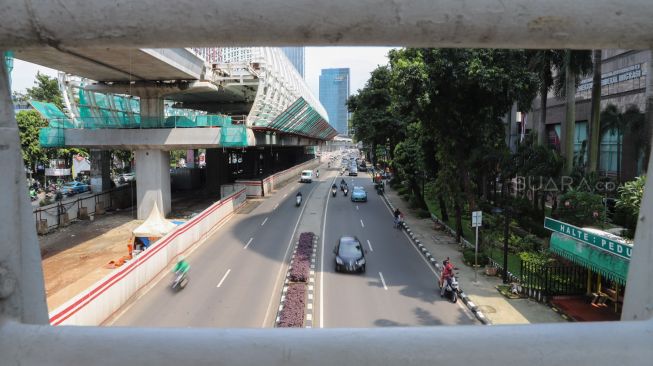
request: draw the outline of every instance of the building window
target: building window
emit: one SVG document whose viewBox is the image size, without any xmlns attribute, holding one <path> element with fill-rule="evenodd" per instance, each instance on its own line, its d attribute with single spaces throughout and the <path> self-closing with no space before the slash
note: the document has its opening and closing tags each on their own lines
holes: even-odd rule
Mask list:
<svg viewBox="0 0 653 366">
<path fill-rule="evenodd" d="M 585 148 L 583 152 L 583 163 L 587 162 L 588 149 L 587 142 L 588 132 L 587 134 L 588 129 L 588 125 L 587 121 L 581 121 L 575 123 L 574 142 L 574 157 L 577 158 L 580 153 L 582 149 L 583 143 L 585 143 Z"/>
<path fill-rule="evenodd" d="M 619 166 L 618 161 L 621 155 L 621 146 L 622 138 L 617 129 L 613 128 L 604 132 L 601 138 L 600 151 L 600 170 L 608 174 L 615 175 L 617 174 Z"/>
</svg>

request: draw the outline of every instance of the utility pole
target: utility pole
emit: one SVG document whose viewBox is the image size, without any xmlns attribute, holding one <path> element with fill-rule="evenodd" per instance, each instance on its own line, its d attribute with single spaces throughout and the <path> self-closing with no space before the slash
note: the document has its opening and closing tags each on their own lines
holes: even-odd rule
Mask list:
<svg viewBox="0 0 653 366">
<path fill-rule="evenodd" d="M 508 276 L 508 249 L 509 235 L 510 213 L 510 209 L 507 205 L 504 208 L 504 232 L 503 265 L 503 283 L 505 284 L 509 283 Z"/>
</svg>

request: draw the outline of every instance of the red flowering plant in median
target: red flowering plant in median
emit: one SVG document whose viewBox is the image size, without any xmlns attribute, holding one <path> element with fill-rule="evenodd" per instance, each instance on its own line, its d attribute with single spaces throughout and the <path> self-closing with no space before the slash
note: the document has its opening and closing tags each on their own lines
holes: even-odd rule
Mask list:
<svg viewBox="0 0 653 366">
<path fill-rule="evenodd" d="M 289 277 L 292 282 L 307 282 L 310 270 L 311 256 L 313 252 L 313 243 L 314 233 L 302 233 L 300 236 L 299 243 L 297 247 Z"/>
<path fill-rule="evenodd" d="M 306 295 L 306 286 L 302 283 L 294 283 L 289 285 L 286 295 L 286 299 L 283 307 L 280 313 L 278 327 L 302 327 L 304 320 L 305 301 Z"/>
</svg>

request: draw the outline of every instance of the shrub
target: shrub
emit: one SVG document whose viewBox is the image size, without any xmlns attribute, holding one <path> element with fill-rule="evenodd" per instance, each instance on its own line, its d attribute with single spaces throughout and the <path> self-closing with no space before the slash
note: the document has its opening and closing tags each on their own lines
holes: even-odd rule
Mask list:
<svg viewBox="0 0 653 366">
<path fill-rule="evenodd" d="M 289 275 L 289 279 L 294 282 L 306 282 L 308 279 L 310 270 L 311 256 L 313 252 L 313 241 L 314 233 L 302 233 L 300 236 L 299 242 L 296 250 L 292 267 Z"/>
<path fill-rule="evenodd" d="M 286 293 L 284 305 L 280 313 L 278 327 L 303 327 L 305 306 L 306 288 L 306 284 L 290 284 Z"/>
<path fill-rule="evenodd" d="M 416 211 L 418 217 L 423 219 L 426 218 L 430 218 L 431 216 L 431 215 L 429 211 L 424 209 L 418 209 L 417 212 Z"/>
<path fill-rule="evenodd" d="M 410 193 L 410 189 L 402 185 L 398 188 L 397 189 L 397 193 L 402 196 L 411 194 Z"/>
<path fill-rule="evenodd" d="M 560 203 L 558 207 L 557 216 L 561 221 L 569 223 L 573 225 L 580 226 L 596 225 L 604 221 L 604 209 L 602 200 L 602 196 L 588 192 L 574 191 L 569 191 L 558 198 Z"/>
<path fill-rule="evenodd" d="M 463 258 L 464 262 L 470 265 L 474 265 L 475 261 L 475 249 L 473 248 L 465 248 L 463 251 Z M 483 266 L 488 264 L 489 262 L 489 258 L 485 252 L 479 251 L 478 256 L 478 265 Z"/>
</svg>

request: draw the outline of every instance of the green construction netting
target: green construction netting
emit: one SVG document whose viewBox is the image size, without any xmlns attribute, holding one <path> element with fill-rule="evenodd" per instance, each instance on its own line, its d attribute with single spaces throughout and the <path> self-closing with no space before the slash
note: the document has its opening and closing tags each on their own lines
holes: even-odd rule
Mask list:
<svg viewBox="0 0 653 366">
<path fill-rule="evenodd" d="M 625 259 L 601 250 L 562 234 L 554 232 L 551 236 L 549 250 L 557 254 L 594 271 L 610 279 L 618 282 L 623 285 L 625 285 L 628 273 L 629 261 Z"/>
<path fill-rule="evenodd" d="M 229 126 L 223 126 L 221 129 L 220 145 L 226 147 L 248 147 L 247 138 L 247 129 L 245 125 L 231 125 Z"/>
<path fill-rule="evenodd" d="M 65 147 L 64 132 L 65 130 L 62 128 L 53 128 L 47 127 L 49 128 L 44 128 L 40 129 L 39 134 L 39 142 L 42 147 Z"/>
<path fill-rule="evenodd" d="M 265 127 L 283 132 L 323 139 L 329 139 L 337 135 L 337 131 L 330 126 L 323 117 L 302 98 L 299 98 L 269 124 Z"/>
<path fill-rule="evenodd" d="M 35 101 L 30 101 L 30 103 L 43 117 L 49 121 L 49 127 L 56 128 L 75 128 L 73 121 L 66 116 L 61 110 L 52 103 L 48 103 Z"/>
</svg>

